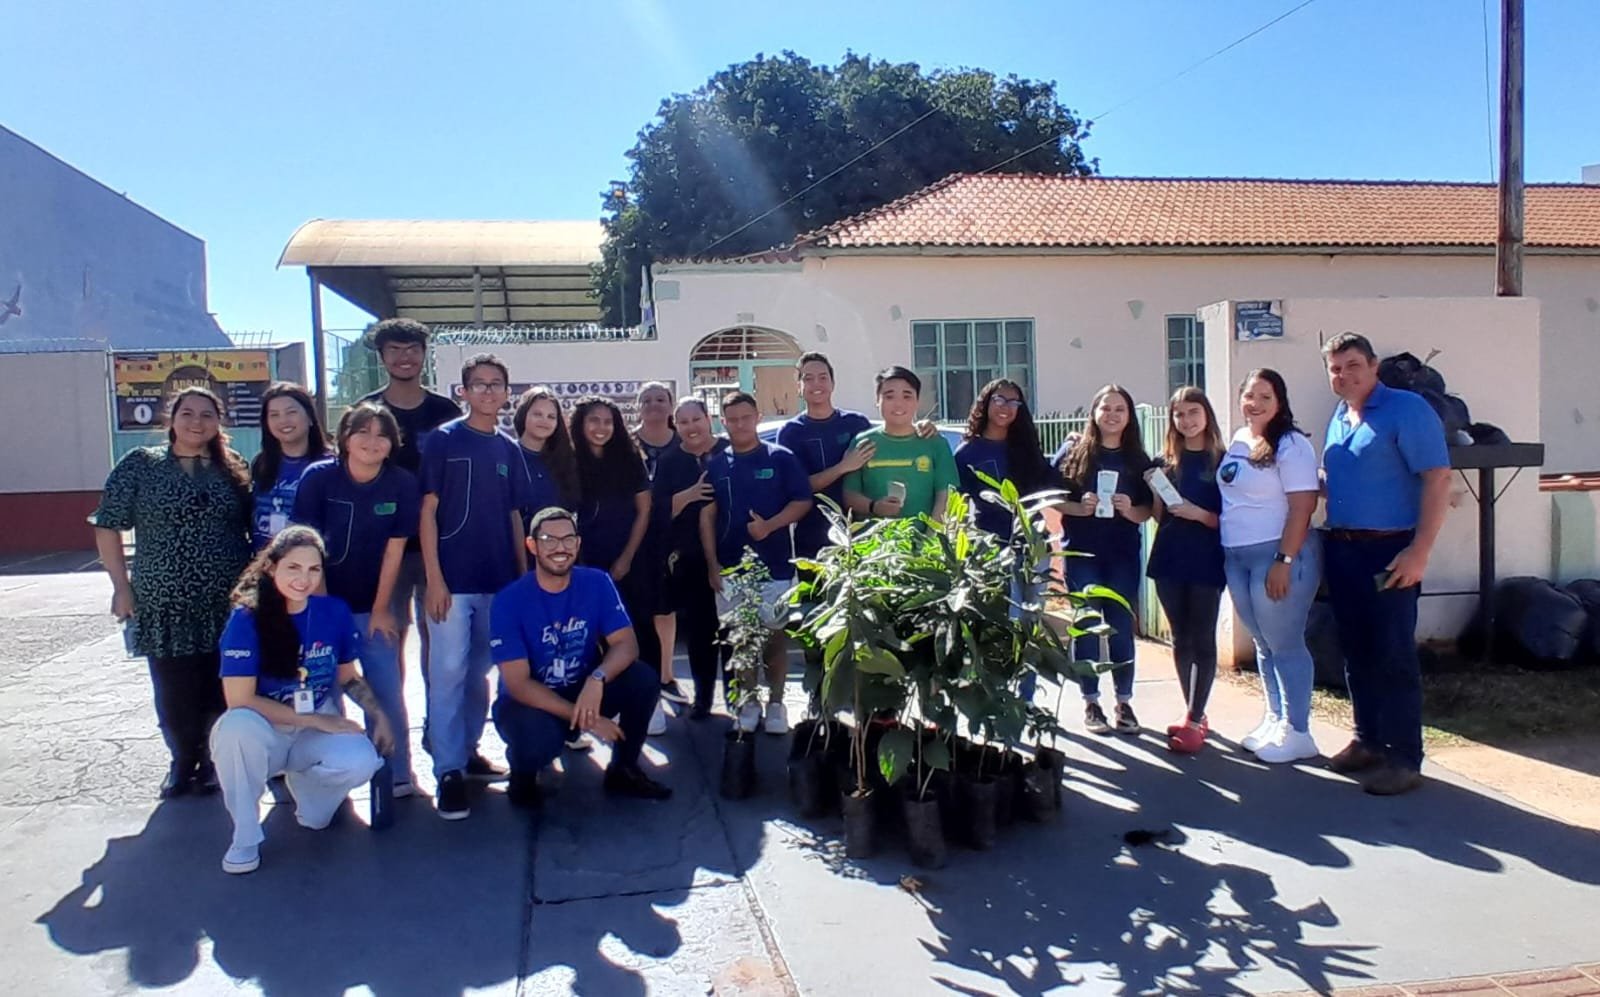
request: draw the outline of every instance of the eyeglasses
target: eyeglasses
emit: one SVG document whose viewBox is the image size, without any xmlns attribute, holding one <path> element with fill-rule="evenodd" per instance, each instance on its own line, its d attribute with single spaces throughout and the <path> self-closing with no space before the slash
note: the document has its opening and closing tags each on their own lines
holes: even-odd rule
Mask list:
<svg viewBox="0 0 1600 997">
<path fill-rule="evenodd" d="M 996 395 L 992 395 L 989 401 L 989 405 L 1005 408 L 1020 408 L 1023 403 L 1022 399 Z"/>
<path fill-rule="evenodd" d="M 466 389 L 469 393 L 482 395 L 505 391 L 507 387 L 506 383 L 502 382 L 472 382 L 466 385 Z"/>
<path fill-rule="evenodd" d="M 580 537 L 576 534 L 557 536 L 541 532 L 534 537 L 540 544 L 548 546 L 571 550 L 575 549 L 579 546 Z"/>
</svg>

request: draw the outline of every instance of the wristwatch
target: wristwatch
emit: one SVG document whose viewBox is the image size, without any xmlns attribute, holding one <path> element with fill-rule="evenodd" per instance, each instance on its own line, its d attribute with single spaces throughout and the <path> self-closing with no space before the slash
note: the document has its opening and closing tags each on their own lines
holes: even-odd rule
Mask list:
<svg viewBox="0 0 1600 997">
<path fill-rule="evenodd" d="M 1280 551 L 1274 554 L 1273 560 L 1277 563 L 1288 565 L 1292 564 L 1294 560 L 1294 556 Z"/>
<path fill-rule="evenodd" d="M 600 683 L 603 685 L 607 680 L 606 674 L 598 668 L 589 674 L 589 679 Z"/>
</svg>

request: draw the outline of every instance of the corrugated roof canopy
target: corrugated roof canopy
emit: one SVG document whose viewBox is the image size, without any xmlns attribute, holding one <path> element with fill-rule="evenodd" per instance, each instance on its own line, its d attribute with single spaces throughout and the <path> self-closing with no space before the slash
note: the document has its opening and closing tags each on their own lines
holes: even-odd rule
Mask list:
<svg viewBox="0 0 1600 997">
<path fill-rule="evenodd" d="M 278 265 L 305 266 L 327 287 L 377 317 L 406 316 L 431 324 L 460 325 L 485 325 L 541 325 L 597 322 L 601 312 L 591 293 L 590 267 L 600 262 L 604 233 L 599 221 L 313 220 L 299 227 L 285 247 Z"/>
<path fill-rule="evenodd" d="M 957 174 L 904 198 L 798 237 L 798 249 L 887 249 L 893 247 L 1194 247 L 1493 247 L 1497 220 L 1496 188 L 1490 184 L 1246 179 L 1181 179 Z M 1525 197 L 1525 239 L 1530 248 L 1600 250 L 1600 185 L 1529 185 Z"/>
</svg>

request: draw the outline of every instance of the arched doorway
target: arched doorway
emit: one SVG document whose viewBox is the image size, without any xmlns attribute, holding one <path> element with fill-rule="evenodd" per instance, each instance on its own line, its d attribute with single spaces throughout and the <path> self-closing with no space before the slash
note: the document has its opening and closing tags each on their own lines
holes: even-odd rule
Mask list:
<svg viewBox="0 0 1600 997">
<path fill-rule="evenodd" d="M 779 331 L 751 326 L 738 326 L 713 333 L 697 343 L 690 353 L 691 390 L 705 402 L 714 417 L 720 416 L 720 399 L 727 392 L 741 390 L 754 394 L 764 419 L 786 417 L 796 414 L 800 405 L 793 368 L 802 351 L 793 338 Z"/>
</svg>

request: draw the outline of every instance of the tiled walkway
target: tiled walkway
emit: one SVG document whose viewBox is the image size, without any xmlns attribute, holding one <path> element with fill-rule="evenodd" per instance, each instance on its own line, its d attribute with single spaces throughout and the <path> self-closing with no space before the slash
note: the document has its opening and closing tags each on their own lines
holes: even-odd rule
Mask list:
<svg viewBox="0 0 1600 997">
<path fill-rule="evenodd" d="M 1600 964 L 1591 964 L 1564 969 L 1545 970 L 1490 977 L 1480 976 L 1395 985 L 1383 985 L 1331 991 L 1335 997 L 1423 997 L 1427 995 L 1486 995 L 1524 997 L 1595 997 L 1600 994 Z M 1316 991 L 1294 991 L 1273 997 L 1298 997 L 1314 995 Z"/>
</svg>

